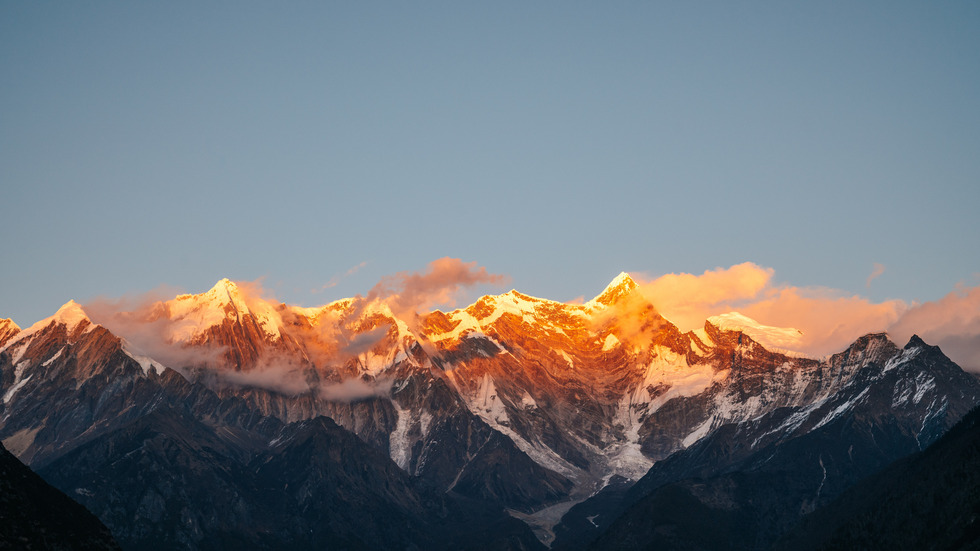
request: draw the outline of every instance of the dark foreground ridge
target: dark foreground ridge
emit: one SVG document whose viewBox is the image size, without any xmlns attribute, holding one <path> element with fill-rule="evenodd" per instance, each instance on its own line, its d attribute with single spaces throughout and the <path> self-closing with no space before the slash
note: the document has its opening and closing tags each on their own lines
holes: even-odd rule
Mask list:
<svg viewBox="0 0 980 551">
<path fill-rule="evenodd" d="M 0 549 L 90 550 L 119 550 L 118 546 L 107 528 L 89 511 L 49 484 L 23 464 L 0 444 Z"/>
</svg>

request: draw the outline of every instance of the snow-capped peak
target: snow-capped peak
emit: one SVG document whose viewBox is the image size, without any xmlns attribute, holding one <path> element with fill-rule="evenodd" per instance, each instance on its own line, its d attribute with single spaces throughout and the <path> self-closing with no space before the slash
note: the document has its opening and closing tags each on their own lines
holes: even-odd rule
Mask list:
<svg viewBox="0 0 980 551">
<path fill-rule="evenodd" d="M 793 351 L 799 349 L 802 343 L 803 333 L 795 328 L 787 328 L 770 326 L 762 324 L 753 319 L 735 311 L 710 317 L 707 321 L 721 330 L 741 331 L 763 346 L 772 350 Z"/>
<path fill-rule="evenodd" d="M 69 300 L 68 302 L 61 306 L 54 315 L 39 321 L 35 323 L 25 330 L 17 332 L 5 343 L 4 348 L 9 349 L 13 347 L 16 343 L 26 341 L 29 337 L 50 326 L 56 324 L 65 326 L 67 332 L 70 333 L 76 329 L 79 325 L 84 323 L 88 325 L 87 332 L 97 327 L 90 319 L 79 304 L 73 300 Z"/>
<path fill-rule="evenodd" d="M 612 280 L 603 291 L 590 302 L 596 304 L 610 305 L 623 297 L 628 295 L 639 286 L 626 272 L 622 272 Z"/>
<path fill-rule="evenodd" d="M 199 294 L 183 294 L 166 303 L 170 319 L 176 322 L 170 338 L 175 342 L 188 340 L 213 326 L 222 324 L 226 318 L 240 319 L 242 315 L 251 314 L 267 334 L 273 338 L 281 338 L 280 329 L 282 321 L 274 305 L 259 297 L 248 297 L 236 283 L 224 277 L 206 292 Z"/>
<path fill-rule="evenodd" d="M 4 319 L 0 319 L 0 349 L 11 339 L 21 331 L 21 328 L 12 320 L 8 318 Z"/>
<path fill-rule="evenodd" d="M 222 278 L 204 295 L 211 299 L 223 304 L 230 304 L 240 313 L 244 314 L 249 312 L 249 310 L 242 292 L 234 282 L 226 278 Z"/>
<path fill-rule="evenodd" d="M 72 299 L 60 307 L 51 320 L 66 324 L 69 328 L 74 327 L 83 321 L 90 321 L 87 315 L 81 306 Z"/>
</svg>

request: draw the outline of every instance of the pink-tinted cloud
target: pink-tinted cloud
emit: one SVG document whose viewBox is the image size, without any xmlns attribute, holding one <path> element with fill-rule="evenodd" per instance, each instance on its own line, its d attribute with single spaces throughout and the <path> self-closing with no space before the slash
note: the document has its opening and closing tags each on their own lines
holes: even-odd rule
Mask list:
<svg viewBox="0 0 980 551">
<path fill-rule="evenodd" d="M 500 274 L 492 274 L 475 262 L 464 262 L 459 259 L 444 257 L 431 262 L 425 272 L 401 272 L 385 277 L 370 290 L 366 298 L 369 302 L 375 300 L 383 300 L 397 317 L 411 316 L 441 306 L 454 307 L 460 292 L 466 288 L 481 284 L 498 285 L 504 284 L 509 278 Z"/>
<path fill-rule="evenodd" d="M 875 303 L 863 297 L 844 294 L 835 290 L 820 288 L 802 288 L 787 286 L 768 289 L 762 296 L 739 306 L 739 311 L 752 318 L 768 325 L 796 328 L 802 332 L 799 351 L 815 356 L 820 356 L 841 351 L 859 337 L 867 333 L 884 331 L 899 318 L 906 308 L 905 302 L 895 300 Z"/>
<path fill-rule="evenodd" d="M 825 288 L 802 288 L 773 282 L 774 270 L 747 262 L 730 267 L 706 271 L 702 274 L 670 274 L 640 283 L 640 291 L 662 315 L 684 331 L 700 328 L 710 316 L 737 311 L 766 326 L 796 328 L 803 333 L 799 340 L 797 352 L 818 356 L 840 351 L 863 334 L 885 330 L 898 319 L 907 306 L 901 301 L 872 302 L 868 299 Z"/>
<path fill-rule="evenodd" d="M 502 285 L 510 278 L 501 274 L 492 274 L 475 262 L 464 262 L 459 259 L 445 257 L 430 262 L 425 272 L 401 272 L 385 277 L 371 289 L 365 297 L 357 296 L 350 314 L 351 319 L 357 319 L 373 305 L 384 304 L 396 318 L 406 323 L 413 330 L 417 330 L 418 316 L 440 306 L 454 307 L 458 298 L 463 291 L 477 285 Z M 387 335 L 383 332 L 375 330 L 375 339 L 346 336 L 347 340 L 359 350 L 369 349 Z"/>
<path fill-rule="evenodd" d="M 646 299 L 652 303 L 661 314 L 684 331 L 702 327 L 706 318 L 713 315 L 731 311 L 733 304 L 758 297 L 761 292 L 769 286 L 774 271 L 770 268 L 764 268 L 750 262 L 746 262 L 727 268 L 718 268 L 706 271 L 700 275 L 683 273 L 677 274 L 673 273 L 664 275 L 652 280 L 646 280 L 635 278 L 640 284 L 639 290 Z"/>
<path fill-rule="evenodd" d="M 342 275 L 335 275 L 325 284 L 319 288 L 314 288 L 311 292 L 315 294 L 320 293 L 336 286 L 344 279 L 353 275 L 368 264 L 366 260 L 349 269 Z"/>
<path fill-rule="evenodd" d="M 174 328 L 174 322 L 166 316 L 165 301 L 173 298 L 172 289 L 162 287 L 142 294 L 130 295 L 115 299 L 100 297 L 85 304 L 83 308 L 90 319 L 126 341 L 132 352 L 146 356 L 168 367 L 184 373 L 187 366 L 214 363 L 226 353 L 225 347 L 204 345 L 191 348 L 172 343 L 170 338 Z"/>
<path fill-rule="evenodd" d="M 868 277 L 866 281 L 866 287 L 870 288 L 872 281 L 883 274 L 885 271 L 886 267 L 882 264 L 876 262 L 873 265 L 873 269 L 871 273 Z"/>
<path fill-rule="evenodd" d="M 973 371 L 980 371 L 980 286 L 970 288 L 962 285 L 939 300 L 915 305 L 910 308 L 889 329 L 890 335 L 902 345 L 914 334 L 918 334 L 927 343 L 940 346 L 944 353 L 964 368 Z"/>
</svg>

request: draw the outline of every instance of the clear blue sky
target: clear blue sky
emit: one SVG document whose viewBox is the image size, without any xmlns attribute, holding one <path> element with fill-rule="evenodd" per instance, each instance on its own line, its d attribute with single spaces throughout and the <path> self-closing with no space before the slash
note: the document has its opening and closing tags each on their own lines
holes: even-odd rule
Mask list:
<svg viewBox="0 0 980 551">
<path fill-rule="evenodd" d="M 824 285 L 876 299 L 933 300 L 949 292 L 958 281 L 977 286 L 980 256 L 980 2 L 308 2 L 6 2 L 0 3 L 0 216 L 1 227 L 0 314 L 25 326 L 52 313 L 64 302 L 147 290 L 163 284 L 198 293 L 220 278 L 257 279 L 289 303 L 313 305 L 367 291 L 383 274 L 422 268 L 443 255 L 477 261 L 529 294 L 562 300 L 597 294 L 618 272 L 692 272 L 749 261 L 776 269 L 776 279 L 801 286 Z M 310 292 L 364 261 L 364 268 L 322 293 Z M 864 284 L 876 262 L 887 267 L 868 289 Z"/>
</svg>

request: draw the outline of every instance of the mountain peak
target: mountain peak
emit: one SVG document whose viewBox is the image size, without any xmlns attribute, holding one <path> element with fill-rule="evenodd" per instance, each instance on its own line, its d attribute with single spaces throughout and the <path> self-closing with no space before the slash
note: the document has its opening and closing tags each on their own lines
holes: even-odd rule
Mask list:
<svg viewBox="0 0 980 551">
<path fill-rule="evenodd" d="M 904 348 L 906 350 L 917 348 L 925 350 L 925 351 L 942 353 L 942 352 L 939 346 L 931 345 L 922 340 L 917 334 L 913 334 Z"/>
<path fill-rule="evenodd" d="M 3 347 L 8 347 L 41 331 L 54 324 L 64 325 L 68 333 L 72 332 L 81 324 L 87 324 L 86 332 L 96 326 L 78 303 L 73 300 L 69 301 L 61 306 L 55 314 L 37 322 L 25 330 L 19 330 L 7 333 Z M 0 339 L 4 338 L 3 333 L 17 327 L 12 321 L 9 326 L 5 326 L 0 320 Z"/>
<path fill-rule="evenodd" d="M 79 304 L 73 300 L 70 300 L 60 307 L 51 320 L 63 323 L 70 328 L 74 327 L 84 321 L 91 322 L 87 315 Z"/>
<path fill-rule="evenodd" d="M 223 278 L 218 281 L 206 292 L 198 294 L 186 294 L 178 295 L 172 302 L 171 311 L 180 315 L 185 311 L 189 309 L 195 310 L 210 309 L 220 312 L 219 317 L 223 317 L 225 308 L 229 305 L 241 314 L 249 312 L 244 299 L 244 295 L 236 283 L 227 278 Z M 174 307 L 178 303 L 181 307 Z"/>
<path fill-rule="evenodd" d="M 11 319 L 8 318 L 4 319 L 0 319 L 0 348 L 4 347 L 6 343 L 19 333 L 22 329 Z"/>
<path fill-rule="evenodd" d="M 218 281 L 214 285 L 211 290 L 214 291 L 237 292 L 238 288 L 236 284 L 232 281 L 227 278 L 223 278 Z"/>
<path fill-rule="evenodd" d="M 173 341 L 183 341 L 201 333 L 210 327 L 222 324 L 227 318 L 238 319 L 244 315 L 252 315 L 261 328 L 272 338 L 277 339 L 281 337 L 279 329 L 282 325 L 282 321 L 273 302 L 247 293 L 233 281 L 227 278 L 222 278 L 210 289 L 204 293 L 180 295 L 167 303 L 170 320 L 180 320 L 180 329 L 172 334 Z"/>
<path fill-rule="evenodd" d="M 242 293 L 236 283 L 226 278 L 222 278 L 208 291 L 204 294 L 216 298 L 223 302 L 227 301 L 233 304 L 237 308 L 242 301 Z"/>
<path fill-rule="evenodd" d="M 612 280 L 607 286 L 602 293 L 593 299 L 593 302 L 610 305 L 634 291 L 639 286 L 628 273 L 622 272 Z"/>
</svg>

